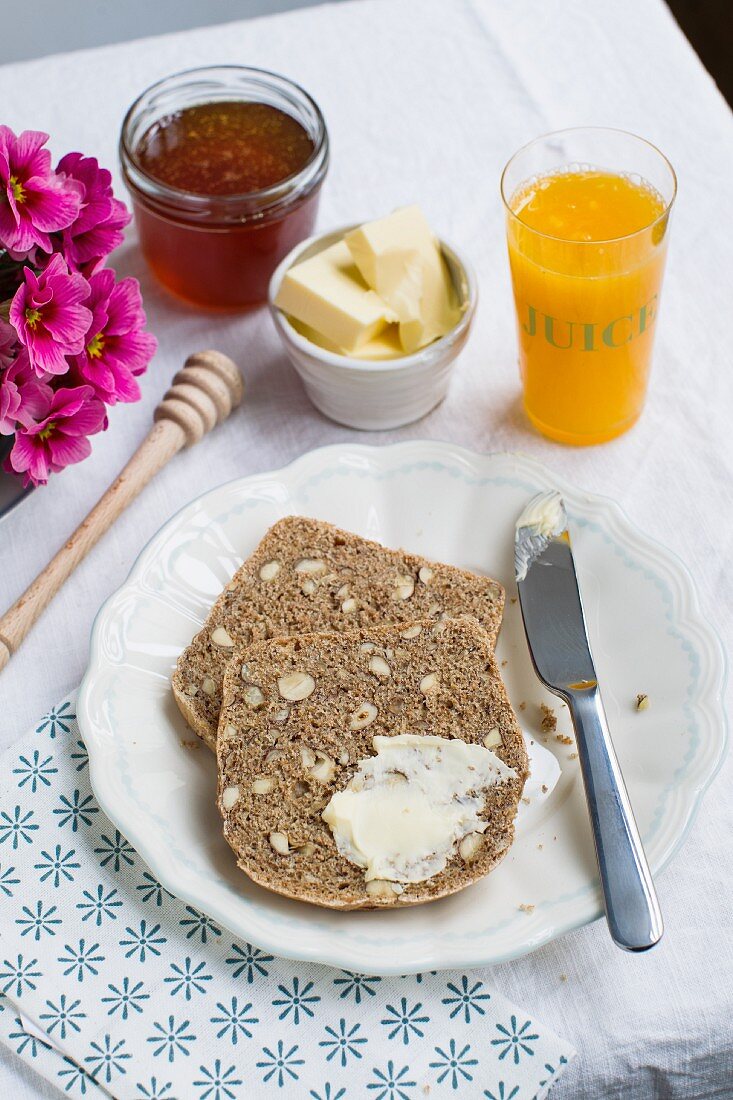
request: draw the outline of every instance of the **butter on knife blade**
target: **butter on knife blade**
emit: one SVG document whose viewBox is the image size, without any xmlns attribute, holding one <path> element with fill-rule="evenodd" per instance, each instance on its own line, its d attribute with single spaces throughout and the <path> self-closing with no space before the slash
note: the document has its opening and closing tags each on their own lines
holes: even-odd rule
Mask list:
<svg viewBox="0 0 733 1100">
<path fill-rule="evenodd" d="M 560 535 L 567 528 L 567 518 L 562 497 L 558 491 L 548 491 L 537 495 L 529 501 L 516 523 L 515 554 L 515 580 L 520 581 L 525 579 L 529 567 L 543 552 L 552 538 Z"/>
</svg>

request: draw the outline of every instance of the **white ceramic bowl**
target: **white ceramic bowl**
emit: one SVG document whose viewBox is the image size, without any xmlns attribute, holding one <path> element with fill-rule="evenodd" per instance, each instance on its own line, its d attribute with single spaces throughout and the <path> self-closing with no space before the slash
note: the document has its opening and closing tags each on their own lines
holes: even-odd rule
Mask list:
<svg viewBox="0 0 733 1100">
<path fill-rule="evenodd" d="M 296 331 L 285 314 L 273 304 L 285 272 L 297 261 L 316 254 L 341 238 L 355 226 L 347 227 L 307 239 L 289 253 L 274 272 L 270 282 L 268 300 L 275 325 L 288 356 L 302 380 L 310 400 L 327 417 L 346 426 L 366 430 L 383 430 L 395 428 L 419 419 L 432 410 L 446 395 L 453 366 L 468 337 L 476 306 L 478 294 L 476 277 L 469 263 L 444 241 L 440 243 L 463 313 L 454 329 L 419 352 L 391 360 L 375 361 L 353 358 L 331 352 L 315 344 Z"/>
</svg>

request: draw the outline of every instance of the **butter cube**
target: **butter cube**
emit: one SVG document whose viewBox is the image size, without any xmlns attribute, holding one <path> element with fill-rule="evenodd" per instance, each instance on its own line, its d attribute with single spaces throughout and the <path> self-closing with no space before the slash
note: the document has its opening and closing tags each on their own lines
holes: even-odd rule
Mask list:
<svg viewBox="0 0 733 1100">
<path fill-rule="evenodd" d="M 453 285 L 439 246 L 422 211 L 415 205 L 398 210 L 386 217 L 364 225 L 346 235 L 345 242 L 358 269 L 366 282 L 394 312 L 399 323 L 400 342 L 405 352 L 415 351 L 450 331 L 460 319 L 460 313 Z"/>
<path fill-rule="evenodd" d="M 295 265 L 285 273 L 274 304 L 297 321 L 320 334 L 328 344 L 343 349 L 345 354 L 357 354 L 359 349 L 379 334 L 388 323 L 396 319 L 393 310 L 369 287 L 360 273 L 346 244 L 341 240 L 315 255 Z"/>
<path fill-rule="evenodd" d="M 399 336 L 399 326 L 395 323 L 391 323 L 375 336 L 359 346 L 357 350 L 351 353 L 351 357 L 363 360 L 377 361 L 401 358 L 405 354 Z M 291 317 L 291 324 L 299 333 L 311 342 L 335 354 L 349 355 L 345 350 L 327 339 L 314 329 Z"/>
</svg>

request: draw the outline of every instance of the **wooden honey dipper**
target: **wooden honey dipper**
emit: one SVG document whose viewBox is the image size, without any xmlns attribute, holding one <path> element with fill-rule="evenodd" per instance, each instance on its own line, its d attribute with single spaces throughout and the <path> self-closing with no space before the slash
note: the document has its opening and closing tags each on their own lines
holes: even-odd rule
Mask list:
<svg viewBox="0 0 733 1100">
<path fill-rule="evenodd" d="M 73 571 L 99 539 L 160 469 L 181 449 L 196 443 L 215 426 L 223 421 L 241 403 L 244 388 L 241 374 L 231 359 L 219 352 L 211 350 L 195 353 L 188 357 L 184 366 L 175 376 L 171 386 L 154 412 L 154 425 L 140 447 L 101 498 L 50 562 L 0 620 L 0 670 L 4 668 L 31 628 Z"/>
</svg>

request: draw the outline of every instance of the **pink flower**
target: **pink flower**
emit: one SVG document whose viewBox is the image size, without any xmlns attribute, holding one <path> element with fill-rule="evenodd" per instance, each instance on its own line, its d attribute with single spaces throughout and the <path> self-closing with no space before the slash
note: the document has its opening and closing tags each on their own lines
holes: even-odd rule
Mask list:
<svg viewBox="0 0 733 1100">
<path fill-rule="evenodd" d="M 122 242 L 124 227 L 129 223 L 131 216 L 124 204 L 113 197 L 110 171 L 100 168 L 96 158 L 84 157 L 81 153 L 73 152 L 64 156 L 57 167 L 57 171 L 74 180 L 82 188 L 82 206 L 76 219 L 63 230 L 61 249 L 70 267 L 75 271 L 94 266 Z"/>
<path fill-rule="evenodd" d="M 14 328 L 0 318 L 0 372 L 13 361 L 17 345 L 17 335 Z"/>
<path fill-rule="evenodd" d="M 29 267 L 24 268 L 24 281 L 13 297 L 10 308 L 10 320 L 17 332 L 20 340 L 27 348 L 30 361 L 37 374 L 41 376 L 45 373 L 56 375 L 64 374 L 69 369 L 66 356 L 79 353 L 84 348 L 84 339 L 92 319 L 92 312 L 81 303 L 89 297 L 90 288 L 85 278 L 77 273 L 70 273 L 64 260 L 59 254 L 54 254 L 45 268 L 36 275 Z"/>
<path fill-rule="evenodd" d="M 0 376 L 0 435 L 14 435 L 19 426 L 27 428 L 44 415 L 52 397 L 52 391 L 46 380 L 38 379 L 30 364 L 26 350 L 22 350 Z"/>
<path fill-rule="evenodd" d="M 23 474 L 23 484 L 46 484 L 50 474 L 87 457 L 92 450 L 88 437 L 106 426 L 105 405 L 95 396 L 91 387 L 82 386 L 73 388 L 62 388 L 51 393 L 40 421 L 18 431 L 14 445 L 5 463 L 5 468 L 13 472 Z"/>
<path fill-rule="evenodd" d="M 49 233 L 59 231 L 70 225 L 77 215 L 81 205 L 82 187 L 73 179 L 66 181 L 51 170 L 49 150 L 41 148 L 49 138 L 47 134 L 35 131 L 25 131 L 16 136 L 8 126 L 0 126 L 0 245 L 14 253 L 26 253 L 37 246 L 50 253 L 52 249 Z"/>
<path fill-rule="evenodd" d="M 112 405 L 119 401 L 128 402 L 138 400 L 141 394 L 135 377 L 144 372 L 157 347 L 157 342 L 152 335 L 143 331 L 146 322 L 138 282 L 131 277 L 116 283 L 113 269 L 102 268 L 89 277 L 91 293 L 87 303 L 93 314 L 83 351 L 75 357 L 73 361 L 81 376 L 107 404 Z"/>
</svg>

